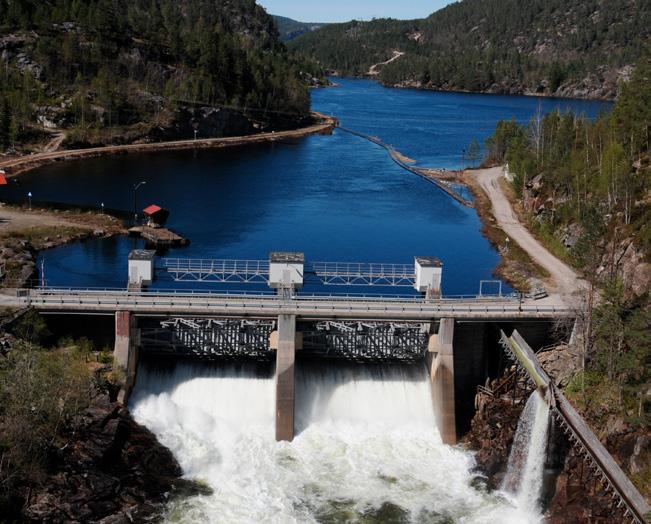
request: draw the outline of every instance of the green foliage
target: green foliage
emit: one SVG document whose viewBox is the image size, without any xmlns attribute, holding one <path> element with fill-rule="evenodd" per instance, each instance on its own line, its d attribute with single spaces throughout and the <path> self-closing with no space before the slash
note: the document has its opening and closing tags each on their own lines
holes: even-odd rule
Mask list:
<svg viewBox="0 0 651 524">
<path fill-rule="evenodd" d="M 404 56 L 381 69 L 380 80 L 386 84 L 415 83 L 437 89 L 508 91 L 515 89 L 551 93 L 570 82 L 580 80 L 605 68 L 613 70 L 638 60 L 643 46 L 650 36 L 651 11 L 644 0 L 466 0 L 454 3 L 422 20 L 405 21 L 386 19 L 330 25 L 317 31 L 305 34 L 289 43 L 290 47 L 316 59 L 326 68 L 334 69 L 345 75 L 365 75 L 370 66 L 391 58 L 394 49 L 406 52 Z"/>
<path fill-rule="evenodd" d="M 105 348 L 105 349 L 101 351 L 98 358 L 98 362 L 102 364 L 112 364 L 113 362 L 113 355 L 111 350 Z"/>
<path fill-rule="evenodd" d="M 631 424 L 647 426 L 651 423 L 651 404 L 645 394 L 651 379 L 651 341 L 648 336 L 651 331 L 651 311 L 647 305 L 632 307 L 626 303 L 623 286 L 620 280 L 614 279 L 606 283 L 603 299 L 594 309 L 592 314 L 593 334 L 585 371 L 575 376 L 567 388 L 568 395 L 601 424 L 607 424 L 611 415 L 620 416 Z"/>
<path fill-rule="evenodd" d="M 37 311 L 32 309 L 19 318 L 13 329 L 14 333 L 20 338 L 33 344 L 44 344 L 51 335 L 46 323 Z"/>
<path fill-rule="evenodd" d="M 3 99 L 12 108 L 14 128 L 0 105 L 0 146 L 6 147 L 11 136 L 17 137 L 23 128 L 36 124 L 36 109 L 49 107 L 54 121 L 79 130 L 82 139 L 94 129 L 130 126 L 143 121 L 159 123 L 161 114 L 174 110 L 178 103 L 246 108 L 251 117 L 262 122 L 273 122 L 290 115 L 295 119 L 310 110 L 305 72 L 320 74 L 317 67 L 291 55 L 280 41 L 273 20 L 252 0 L 224 0 L 217 3 L 205 0 L 87 0 L 55 0 L 44 2 L 0 0 L 0 38 L 21 28 L 17 43 L 0 66 L 0 103 Z M 35 68 L 26 68 L 16 59 L 21 52 Z"/>
<path fill-rule="evenodd" d="M 496 127 L 494 134 L 486 140 L 487 158 L 488 162 L 494 162 L 501 163 L 505 160 L 506 154 L 511 144 L 518 140 L 524 140 L 525 136 L 524 130 L 519 126 L 515 120 L 510 120 L 506 121 L 499 121 Z"/>
<path fill-rule="evenodd" d="M 536 115 L 528 125 L 521 126 L 512 121 L 499 123 L 493 136 L 486 141 L 489 161 L 500 163 L 508 160 L 514 188 L 525 204 L 535 199 L 536 207 L 530 207 L 532 225 L 545 244 L 557 255 L 567 258 L 567 251 L 558 232 L 577 226 L 580 233 L 569 253 L 574 264 L 583 269 L 586 277 L 596 285 L 604 284 L 603 296 L 591 312 L 591 330 L 586 342 L 586 368 L 568 385 L 568 395 L 582 407 L 599 426 L 607 425 L 613 415 L 633 424 L 649 424 L 651 420 L 650 405 L 644 395 L 651 380 L 651 310 L 647 296 L 634 298 L 619 277 L 614 245 L 621 248 L 623 238 L 631 238 L 648 258 L 651 241 L 649 227 L 650 213 L 647 196 L 651 188 L 648 145 L 649 110 L 641 107 L 649 101 L 648 85 L 639 82 L 639 78 L 648 78 L 649 62 L 645 56 L 636 69 L 629 84 L 625 85 L 613 111 L 592 122 L 572 114 Z"/>
<path fill-rule="evenodd" d="M 629 82 L 623 85 L 613 116 L 616 121 L 620 142 L 627 147 L 630 155 L 636 152 L 649 150 L 649 145 L 651 121 L 651 53 L 647 53 L 638 64 Z"/>
<path fill-rule="evenodd" d="M 481 156 L 481 147 L 479 143 L 476 139 L 473 139 L 470 144 L 467 150 L 467 157 L 470 162 L 474 166 Z"/>
<path fill-rule="evenodd" d="M 0 358 L 0 462 L 3 466 L 0 472 L 0 483 L 3 487 L 0 496 L 0 507 L 12 498 L 13 488 L 17 483 L 28 484 L 41 481 L 45 475 L 48 459 L 53 448 L 65 445 L 66 435 L 73 431 L 82 412 L 89 404 L 92 387 L 92 375 L 83 358 L 73 352 L 62 350 L 46 351 L 29 345 L 17 344 L 5 358 Z"/>
<path fill-rule="evenodd" d="M 15 128 L 14 120 L 12 116 L 8 100 L 6 97 L 2 97 L 0 104 L 0 148 L 8 148 L 11 144 Z"/>
<path fill-rule="evenodd" d="M 273 18 L 279 33 L 282 41 L 289 41 L 301 35 L 315 30 L 329 24 L 302 22 L 285 17 L 273 15 Z"/>
<path fill-rule="evenodd" d="M 606 246 L 604 240 L 616 230 L 625 228 L 640 248 L 647 250 L 651 242 L 649 227 L 649 205 L 645 196 L 651 188 L 648 164 L 648 131 L 650 114 L 648 108 L 640 109 L 649 99 L 649 86 L 640 84 L 637 78 L 648 78 L 649 60 L 646 55 L 635 70 L 631 82 L 623 86 L 621 98 L 616 103 L 612 113 L 604 114 L 594 122 L 573 114 L 554 112 L 547 115 L 536 115 L 528 125 L 522 126 L 513 121 L 503 121 L 498 124 L 495 133 L 486 141 L 487 161 L 495 163 L 508 162 L 514 189 L 519 197 L 536 195 L 538 204 L 544 203 L 544 209 L 526 209 L 537 213 L 535 227 L 551 244 L 560 244 L 560 239 L 552 235 L 571 224 L 578 225 L 581 233 L 571 252 L 574 261 L 592 278 L 602 260 Z M 632 106 L 641 110 L 631 111 Z"/>
</svg>

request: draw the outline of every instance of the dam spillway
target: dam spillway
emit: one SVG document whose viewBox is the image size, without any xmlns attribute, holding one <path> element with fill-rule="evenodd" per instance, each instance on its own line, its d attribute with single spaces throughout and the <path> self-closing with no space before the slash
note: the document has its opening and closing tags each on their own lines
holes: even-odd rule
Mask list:
<svg viewBox="0 0 651 524">
<path fill-rule="evenodd" d="M 437 430 L 426 367 L 422 363 L 394 365 L 345 363 L 328 361 L 298 361 L 296 369 L 296 437 L 292 443 L 274 441 L 274 390 L 273 365 L 233 363 L 210 364 L 182 361 L 167 366 L 145 358 L 141 363 L 130 407 L 136 420 L 150 428 L 176 455 L 187 477 L 202 480 L 213 489 L 213 494 L 171 503 L 166 516 L 167 521 L 291 522 L 360 521 L 439 522 L 443 521 L 524 523 L 538 521 L 538 515 L 520 512 L 505 496 L 476 488 L 472 454 L 443 444 Z"/>
</svg>

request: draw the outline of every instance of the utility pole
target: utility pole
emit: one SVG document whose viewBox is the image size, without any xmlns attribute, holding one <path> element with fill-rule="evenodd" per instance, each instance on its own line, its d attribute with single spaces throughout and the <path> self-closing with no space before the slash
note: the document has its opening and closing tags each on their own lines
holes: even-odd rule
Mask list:
<svg viewBox="0 0 651 524">
<path fill-rule="evenodd" d="M 137 204 L 137 192 L 140 187 L 146 184 L 146 182 L 145 181 L 141 181 L 133 186 L 133 200 L 134 220 L 134 224 L 137 224 L 138 219 Z"/>
</svg>

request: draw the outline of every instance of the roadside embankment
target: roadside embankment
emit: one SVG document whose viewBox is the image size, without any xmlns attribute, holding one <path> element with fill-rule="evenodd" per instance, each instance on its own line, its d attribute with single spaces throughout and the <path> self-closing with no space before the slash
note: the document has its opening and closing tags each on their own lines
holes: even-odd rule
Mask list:
<svg viewBox="0 0 651 524">
<path fill-rule="evenodd" d="M 316 123 L 306 127 L 293 130 L 263 133 L 252 135 L 231 137 L 181 140 L 162 142 L 141 143 L 48 152 L 12 158 L 0 161 L 0 168 L 5 170 L 8 176 L 13 176 L 47 164 L 59 161 L 115 154 L 137 153 L 172 150 L 201 149 L 241 146 L 301 138 L 312 135 L 330 133 L 337 124 L 336 119 L 317 113 L 312 113 Z"/>
<path fill-rule="evenodd" d="M 548 291 L 567 302 L 571 297 L 588 290 L 588 284 L 578 276 L 572 268 L 552 254 L 541 242 L 537 240 L 527 228 L 517 217 L 509 200 L 500 183 L 504 173 L 501 167 L 494 168 L 466 171 L 464 179 L 481 201 L 478 208 L 486 227 L 486 231 L 490 239 L 495 243 L 505 259 L 501 272 L 505 277 L 516 281 L 523 285 L 537 276 L 542 278 Z M 482 194 L 486 197 L 482 201 Z"/>
</svg>

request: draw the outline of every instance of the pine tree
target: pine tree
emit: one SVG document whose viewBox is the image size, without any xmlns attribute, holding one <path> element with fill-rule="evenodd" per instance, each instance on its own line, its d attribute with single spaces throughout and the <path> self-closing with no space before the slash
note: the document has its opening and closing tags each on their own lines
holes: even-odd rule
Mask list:
<svg viewBox="0 0 651 524">
<path fill-rule="evenodd" d="M 10 109 L 8 101 L 6 97 L 3 97 L 2 101 L 0 117 L 0 145 L 4 149 L 9 148 L 10 141 L 10 137 L 12 118 Z"/>
</svg>

